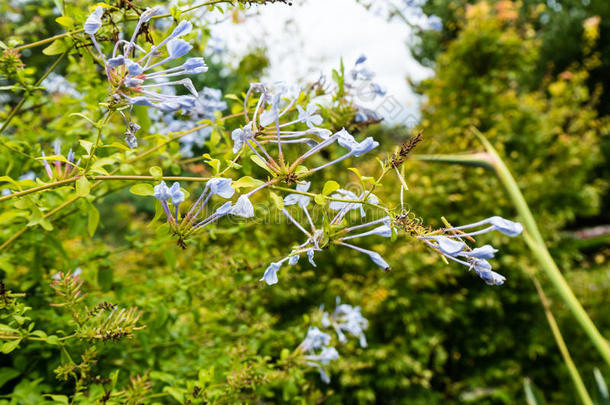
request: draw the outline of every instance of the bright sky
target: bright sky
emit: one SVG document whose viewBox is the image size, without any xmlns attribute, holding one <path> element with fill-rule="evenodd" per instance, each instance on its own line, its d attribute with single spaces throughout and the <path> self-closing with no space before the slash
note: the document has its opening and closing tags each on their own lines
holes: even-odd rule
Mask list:
<svg viewBox="0 0 610 405">
<path fill-rule="evenodd" d="M 352 0 L 294 0 L 293 6 L 278 3 L 260 6 L 249 12 L 244 23 L 236 25 L 228 21 L 213 27 L 213 34 L 221 38 L 231 52 L 242 54 L 262 43 L 266 45 L 271 62 L 271 69 L 267 78 L 270 82 L 285 81 L 290 83 L 315 81 L 322 71 L 329 76 L 332 69 L 338 67 L 342 56 L 348 71 L 359 56 L 363 54 L 367 56 L 367 67 L 378 75 L 373 79 L 388 90 L 385 99 L 361 104 L 375 110 L 389 122 L 407 121 L 410 114 L 417 116 L 417 99 L 408 86 L 407 77 L 417 81 L 429 76 L 432 72 L 417 63 L 411 56 L 407 44 L 411 35 L 411 28 L 398 20 L 389 22 L 383 17 L 377 16 Z"/>
</svg>

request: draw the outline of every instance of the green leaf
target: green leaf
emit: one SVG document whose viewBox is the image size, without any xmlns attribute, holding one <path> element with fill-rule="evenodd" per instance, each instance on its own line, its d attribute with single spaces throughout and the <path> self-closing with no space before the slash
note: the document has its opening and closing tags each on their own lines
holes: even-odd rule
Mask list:
<svg viewBox="0 0 610 405">
<path fill-rule="evenodd" d="M 89 181 L 85 176 L 80 176 L 76 181 L 76 194 L 79 196 L 83 197 L 89 195 L 91 187 L 91 185 Z"/>
<path fill-rule="evenodd" d="M 0 333 L 5 334 L 14 335 L 19 333 L 19 331 L 9 326 L 4 324 L 0 324 Z"/>
<path fill-rule="evenodd" d="M 18 370 L 12 368 L 4 367 L 0 369 L 0 388 L 9 381 L 18 376 L 21 374 Z"/>
<path fill-rule="evenodd" d="M 323 188 L 322 194 L 325 196 L 329 195 L 340 188 L 340 184 L 335 181 L 331 180 L 326 182 Z"/>
<path fill-rule="evenodd" d="M 242 188 L 254 188 L 263 185 L 264 183 L 263 181 L 256 179 L 253 178 L 249 176 L 245 176 L 232 183 L 233 188 L 237 190 L 241 189 Z"/>
<path fill-rule="evenodd" d="M 7 354 L 15 350 L 18 346 L 21 340 L 22 339 L 14 339 L 16 340 L 12 340 L 5 342 L 0 350 L 2 353 Z"/>
<path fill-rule="evenodd" d="M 48 397 L 56 403 L 69 405 L 69 400 L 67 396 L 63 395 L 56 395 L 48 394 Z"/>
<path fill-rule="evenodd" d="M 8 182 L 20 188 L 20 187 L 19 183 L 10 177 L 8 176 L 0 176 L 0 182 Z"/>
<path fill-rule="evenodd" d="M 31 332 L 30 335 L 46 339 L 47 338 L 47 334 L 44 331 L 40 330 L 35 330 Z"/>
<path fill-rule="evenodd" d="M 69 48 L 68 44 L 63 40 L 61 39 L 57 39 L 42 51 L 43 54 L 51 56 L 51 55 L 55 55 L 60 54 L 68 50 Z"/>
<path fill-rule="evenodd" d="M 39 223 L 44 230 L 49 231 L 53 230 L 54 229 L 51 223 L 47 220 L 43 218 L 44 219 L 41 219 L 40 223 Z"/>
<path fill-rule="evenodd" d="M 299 175 L 304 173 L 308 171 L 307 167 L 300 165 L 295 169 L 295 174 Z"/>
<path fill-rule="evenodd" d="M 97 125 L 95 122 L 85 115 L 81 113 L 72 113 L 68 115 L 71 116 L 78 116 L 84 119 L 90 123 L 94 126 L 97 127 Z"/>
<path fill-rule="evenodd" d="M 117 142 L 113 142 L 113 143 L 102 145 L 101 148 L 115 148 L 120 149 L 126 151 L 131 151 L 131 149 L 126 145 L 122 143 Z"/>
<path fill-rule="evenodd" d="M 97 208 L 92 204 L 89 205 L 88 220 L 88 232 L 91 237 L 94 235 L 99 223 L 100 215 L 100 214 Z"/>
<path fill-rule="evenodd" d="M 282 210 L 284 207 L 284 203 L 283 198 L 282 198 L 272 191 L 270 191 L 270 195 L 272 200 L 274 204 L 278 210 Z"/>
<path fill-rule="evenodd" d="M 181 393 L 178 389 L 168 386 L 163 387 L 163 392 L 165 392 L 171 395 L 174 399 L 180 403 L 184 403 L 184 396 L 182 392 Z"/>
<path fill-rule="evenodd" d="M 97 169 L 102 168 L 102 167 L 107 165 L 111 165 L 115 163 L 115 159 L 109 158 L 110 157 L 106 157 L 97 160 L 92 164 L 91 168 L 93 169 Z"/>
<path fill-rule="evenodd" d="M 361 179 L 361 180 L 363 184 L 366 183 L 374 184 L 376 183 L 376 179 L 374 177 L 368 176 L 363 176 Z"/>
<path fill-rule="evenodd" d="M 202 156 L 206 159 L 205 163 L 212 167 L 214 169 L 214 173 L 217 174 L 219 173 L 221 168 L 221 164 L 220 160 L 212 158 L 209 154 L 205 154 Z"/>
<path fill-rule="evenodd" d="M 52 345 L 59 345 L 60 343 L 58 336 L 54 335 L 51 335 L 47 337 L 46 342 L 47 344 Z"/>
<path fill-rule="evenodd" d="M 74 25 L 74 22 L 72 18 L 68 16 L 61 16 L 55 19 L 55 21 L 59 24 L 65 27 L 70 27 Z"/>
<path fill-rule="evenodd" d="M 89 153 L 90 155 L 93 144 L 94 143 L 85 140 L 79 140 L 80 145 L 84 148 L 88 155 Z"/>
<path fill-rule="evenodd" d="M 37 157 L 36 159 L 40 160 L 55 161 L 55 160 L 59 161 L 72 165 L 72 163 L 67 160 L 64 156 L 60 155 L 50 155 L 52 156 Z"/>
<path fill-rule="evenodd" d="M 43 217 L 42 213 L 38 207 L 32 205 L 31 209 L 32 209 L 29 223 L 27 224 L 28 228 L 30 226 L 41 225 L 45 230 L 49 231 L 53 229 L 53 227 L 49 221 L 43 218 Z"/>
<path fill-rule="evenodd" d="M 276 176 L 276 173 L 271 170 L 267 165 L 263 159 L 256 155 L 250 155 L 250 159 L 256 164 L 274 176 Z"/>
<path fill-rule="evenodd" d="M 241 99 L 237 96 L 233 94 L 228 94 L 224 95 L 224 98 L 231 100 L 232 100 L 236 101 L 241 102 Z"/>
<path fill-rule="evenodd" d="M 163 176 L 163 172 L 161 168 L 157 166 L 154 166 L 149 169 L 150 174 L 156 179 L 154 180 L 161 180 Z"/>
<path fill-rule="evenodd" d="M 1 213 L 0 214 L 0 224 L 8 223 L 9 222 L 16 218 L 24 216 L 27 216 L 27 213 L 23 211 L 13 210 L 8 210 L 10 211 L 5 211 Z"/>
<path fill-rule="evenodd" d="M 350 168 L 347 170 L 349 170 L 356 174 L 360 180 L 362 177 L 362 176 L 360 172 L 357 168 Z"/>
<path fill-rule="evenodd" d="M 221 132 L 215 129 L 211 132 L 208 142 L 208 147 L 213 148 L 219 144 L 222 138 L 221 137 Z"/>
<path fill-rule="evenodd" d="M 147 183 L 142 183 L 134 185 L 130 188 L 130 192 L 133 194 L 141 196 L 152 196 L 154 192 L 154 189 L 152 185 Z"/>
</svg>

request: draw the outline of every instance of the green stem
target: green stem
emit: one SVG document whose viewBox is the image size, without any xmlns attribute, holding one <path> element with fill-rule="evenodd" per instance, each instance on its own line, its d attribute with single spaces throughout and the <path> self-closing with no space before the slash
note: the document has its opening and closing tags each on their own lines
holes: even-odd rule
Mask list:
<svg viewBox="0 0 610 405">
<path fill-rule="evenodd" d="M 96 139 L 89 154 L 84 170 L 86 174 L 88 170 L 97 150 L 98 144 L 100 143 L 103 129 L 110 119 L 112 115 L 112 111 L 107 111 L 101 124 L 97 124 L 97 134 Z"/>
<path fill-rule="evenodd" d="M 28 44 L 22 45 L 13 49 L 17 50 L 21 50 L 35 47 L 49 43 L 62 38 L 83 32 L 85 30 L 82 28 L 70 31 L 60 34 L 41 40 Z M 194 10 L 201 7 L 213 5 L 221 3 L 231 3 L 231 0 L 214 0 L 194 6 L 185 9 L 180 11 L 181 14 Z M 157 19 L 161 18 L 172 17 L 173 14 L 167 13 L 159 15 L 153 16 L 152 15 L 151 19 Z M 122 21 L 134 21 L 138 19 L 132 18 L 127 18 Z M 108 25 L 108 23 L 104 23 L 103 25 Z"/>
<path fill-rule="evenodd" d="M 582 403 L 585 405 L 594 405 L 588 393 L 580 375 L 574 363 L 555 319 L 551 311 L 550 304 L 538 280 L 532 274 L 532 280 L 535 286 L 542 304 L 549 326 L 566 365 L 569 373 L 578 393 Z"/>
<path fill-rule="evenodd" d="M 159 178 L 151 176 L 142 176 L 136 175 L 132 176 L 126 175 L 110 175 L 106 176 L 86 176 L 92 180 L 107 181 L 158 181 L 156 180 L 173 181 L 200 182 L 205 182 L 210 179 L 207 177 L 194 177 L 172 176 L 166 176 Z M 82 176 L 77 176 L 50 183 L 40 186 L 18 192 L 5 196 L 0 197 L 0 202 L 13 198 L 35 193 L 60 186 L 73 183 Z"/>
</svg>

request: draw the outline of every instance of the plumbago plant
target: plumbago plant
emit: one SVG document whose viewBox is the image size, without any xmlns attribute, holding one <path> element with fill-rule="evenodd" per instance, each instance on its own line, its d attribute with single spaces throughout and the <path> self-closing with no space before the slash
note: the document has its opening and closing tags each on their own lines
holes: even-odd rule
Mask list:
<svg viewBox="0 0 610 405">
<path fill-rule="evenodd" d="M 405 161 L 423 137 L 419 133 L 399 145 L 384 145 L 390 153 L 377 159 L 380 168 L 373 174 L 350 168 L 361 187 L 357 192 L 338 182 L 344 163 L 354 166 L 383 147 L 374 137 L 358 135 L 363 128 L 379 121 L 374 114 L 359 107 L 350 92 L 353 87 L 343 65 L 333 73 L 334 87 L 319 83 L 302 87 L 281 83 L 253 83 L 240 95 L 226 95 L 231 114 L 221 113 L 229 107 L 217 90 L 197 85 L 209 68 L 195 46 L 198 29 L 187 13 L 205 6 L 208 13 L 238 12 L 244 5 L 220 5 L 233 2 L 213 1 L 164 12 L 160 7 L 145 8 L 126 2 L 92 4 L 87 14 L 64 12 L 57 22 L 72 30 L 31 44 L 3 44 L 2 72 L 20 98 L 2 118 L 4 159 L 1 263 L 8 285 L 26 272 L 28 281 L 15 294 L 3 283 L 0 287 L 2 352 L 16 356 L 14 364 L 1 374 L 5 383 L 29 371 L 23 361 L 48 347 L 59 353 L 43 368 L 52 368 L 59 385 L 40 384 L 36 374 L 15 387 L 8 400 L 20 402 L 28 391 L 34 404 L 41 397 L 60 403 L 227 402 L 282 393 L 284 399 L 313 400 L 323 398 L 302 373 L 319 371 L 321 383 L 331 383 L 328 366 L 340 357 L 336 344 L 349 344 L 346 334 L 355 336 L 361 348 L 368 346 L 365 331 L 369 323 L 359 308 L 338 302 L 333 312 L 320 311 L 305 319 L 307 332 L 299 326 L 285 332 L 305 340 L 263 355 L 260 342 L 244 342 L 241 330 L 209 329 L 199 319 L 228 316 L 226 307 L 212 305 L 213 297 L 198 297 L 198 302 L 211 308 L 203 314 L 189 304 L 203 287 L 226 279 L 222 271 L 241 256 L 222 235 L 246 234 L 254 227 L 281 227 L 285 236 L 281 256 L 260 255 L 260 264 L 244 262 L 244 268 L 257 277 L 242 279 L 241 302 L 230 316 L 247 323 L 270 326 L 269 317 L 242 319 L 237 315 L 245 304 L 280 288 L 291 288 L 286 275 L 290 268 L 313 269 L 320 257 L 355 253 L 387 273 L 401 263 L 388 263 L 377 251 L 361 246 L 371 238 L 397 244 L 409 239 L 424 246 L 447 262 L 457 262 L 492 287 L 502 285 L 507 278 L 493 270 L 490 261 L 498 250 L 489 245 L 478 246 L 475 237 L 492 231 L 515 237 L 524 229 L 519 223 L 495 216 L 470 224 L 446 224 L 441 228 L 428 227 L 403 201 L 408 188 L 403 173 Z M 37 263 L 37 271 L 27 272 L 19 258 L 27 251 L 43 253 L 49 244 L 65 252 L 62 239 L 94 237 L 100 224 L 112 220 L 112 213 L 99 212 L 99 203 L 126 187 L 140 199 L 138 206 L 155 208 L 152 221 L 125 250 L 149 250 L 152 259 L 160 250 L 171 269 L 149 292 L 144 288 L 153 281 L 144 272 L 135 274 L 129 288 L 112 280 L 111 271 L 99 263 L 116 263 L 107 258 L 116 252 L 93 252 L 64 264 Z M 20 139 L 29 112 L 28 99 L 46 88 L 47 99 L 79 110 L 50 119 L 39 145 Z M 180 364 L 156 364 L 141 353 L 170 349 L 156 338 L 170 317 L 177 322 L 186 316 L 196 320 L 172 336 L 178 347 L 175 363 L 206 350 L 206 363 L 198 370 L 180 370 Z M 36 82 L 20 57 L 37 45 L 47 44 L 44 55 L 62 54 Z M 210 275 L 193 263 L 185 268 L 171 245 L 188 255 L 208 254 Z M 66 70 L 89 81 L 77 87 L 52 71 L 67 61 Z M 382 187 L 391 175 L 400 182 L 400 202 Z M 355 81 L 368 77 L 359 58 L 350 74 Z M 31 317 L 24 301 L 33 295 L 41 318 Z M 126 305 L 114 304 L 108 297 L 120 298 L 131 289 Z M 219 295 L 232 292 L 233 286 L 213 284 Z M 172 19 L 172 26 L 154 26 L 154 20 Z M 146 256 L 128 258 L 154 268 Z M 371 83 L 372 93 L 382 97 L 385 91 Z M 204 162 L 208 168 L 193 170 L 192 162 Z M 257 280 L 263 286 L 283 285 L 251 291 Z M 156 133 L 149 135 L 152 116 Z M 49 143 L 51 133 L 62 139 Z M 322 331 L 318 326 L 335 331 L 334 335 Z M 271 212 L 281 213 L 279 222 Z"/>
</svg>

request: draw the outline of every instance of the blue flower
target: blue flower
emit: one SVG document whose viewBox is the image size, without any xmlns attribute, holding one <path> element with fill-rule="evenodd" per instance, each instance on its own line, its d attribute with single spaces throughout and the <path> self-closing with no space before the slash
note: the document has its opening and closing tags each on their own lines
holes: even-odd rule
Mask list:
<svg viewBox="0 0 610 405">
<path fill-rule="evenodd" d="M 253 138 L 252 127 L 251 129 L 251 124 L 247 124 L 243 129 L 238 128 L 232 131 L 231 139 L 234 141 L 233 152 L 235 155 L 243 146 L 248 140 Z"/>
<path fill-rule="evenodd" d="M 152 8 L 147 9 L 140 15 L 139 22 L 140 23 L 145 23 L 149 22 L 152 17 L 161 13 L 161 9 L 158 7 L 154 7 Z"/>
<path fill-rule="evenodd" d="M 300 345 L 301 349 L 305 351 L 309 352 L 322 349 L 330 343 L 331 339 L 330 335 L 321 331 L 316 327 L 310 327 L 304 340 Z"/>
<path fill-rule="evenodd" d="M 184 73 L 189 74 L 197 74 L 207 72 L 208 68 L 202 57 L 198 57 L 196 58 L 190 58 L 180 67 L 184 69 Z"/>
<path fill-rule="evenodd" d="M 461 256 L 472 257 L 482 259 L 492 259 L 495 255 L 495 253 L 499 251 L 490 245 L 485 245 L 478 248 L 473 249 L 470 251 L 463 251 L 458 254 Z"/>
<path fill-rule="evenodd" d="M 315 253 L 314 248 L 311 248 L 307 250 L 308 260 L 314 267 L 318 267 L 317 266 L 314 261 L 314 255 Z"/>
<path fill-rule="evenodd" d="M 362 237 L 373 235 L 376 235 L 388 238 L 392 236 L 392 229 L 389 224 L 385 224 L 363 233 L 352 235 L 346 236 L 340 239 L 345 240 Z"/>
<path fill-rule="evenodd" d="M 368 192 L 364 192 L 359 196 L 348 190 L 343 189 L 339 189 L 330 197 L 337 199 L 352 200 L 355 202 L 337 201 L 331 201 L 328 207 L 332 210 L 338 211 L 344 216 L 347 212 L 358 209 L 360 210 L 361 217 L 367 216 L 366 215 L 363 205 L 360 202 Z M 374 204 L 378 204 L 378 198 L 372 193 L 367 196 L 367 202 Z"/>
<path fill-rule="evenodd" d="M 284 205 L 289 206 L 297 204 L 301 207 L 305 207 L 309 204 L 311 199 L 309 196 L 301 194 L 288 194 L 284 199 Z M 309 190 L 311 183 L 309 182 L 304 182 L 296 186 L 297 191 L 306 192 Z"/>
<path fill-rule="evenodd" d="M 512 237 L 517 236 L 522 233 L 523 227 L 520 223 L 511 221 L 498 216 L 494 216 L 487 219 L 487 222 L 492 225 L 495 229 L 504 234 Z"/>
<path fill-rule="evenodd" d="M 178 182 L 174 182 L 174 183 L 169 190 L 169 191 L 173 205 L 176 206 L 184 202 L 185 196 L 184 192 L 182 192 L 180 188 L 180 184 Z"/>
<path fill-rule="evenodd" d="M 230 202 L 227 202 L 217 209 L 215 213 L 217 215 L 222 216 L 226 215 L 230 213 L 232 208 L 232 202 L 228 201 Z"/>
<path fill-rule="evenodd" d="M 372 251 L 368 254 L 369 256 L 373 262 L 384 270 L 389 270 L 390 268 L 389 264 L 376 252 Z"/>
<path fill-rule="evenodd" d="M 119 56 L 112 58 L 108 59 L 108 66 L 115 68 L 124 65 L 126 62 L 126 60 L 124 56 L 123 55 L 119 55 Z"/>
<path fill-rule="evenodd" d="M 192 30 L 192 25 L 190 22 L 186 21 L 182 20 L 184 21 L 180 21 L 180 22 L 172 32 L 169 37 L 171 38 L 175 38 L 186 35 L 187 34 Z"/>
<path fill-rule="evenodd" d="M 274 262 L 276 263 L 271 263 L 267 268 L 263 276 L 259 281 L 264 281 L 269 285 L 273 285 L 277 283 L 278 281 L 277 272 L 281 268 L 282 262 Z"/>
<path fill-rule="evenodd" d="M 235 191 L 232 186 L 232 179 L 228 178 L 213 178 L 208 181 L 207 185 L 210 187 L 211 194 L 218 195 L 224 198 L 230 198 L 234 195 Z"/>
<path fill-rule="evenodd" d="M 339 355 L 337 351 L 334 347 L 324 347 L 321 353 L 316 355 L 312 355 L 306 356 L 306 359 L 313 361 L 317 361 L 324 365 L 326 365 L 331 361 L 338 359 Z"/>
<path fill-rule="evenodd" d="M 293 255 L 288 257 L 288 261 L 289 265 L 293 265 L 297 264 L 300 258 L 301 257 L 297 254 Z"/>
<path fill-rule="evenodd" d="M 298 120 L 304 122 L 309 128 L 313 128 L 317 126 L 322 124 L 323 120 L 321 116 L 317 114 L 318 108 L 315 104 L 310 104 L 304 109 L 299 105 L 297 105 L 297 109 L 299 113 Z"/>
<path fill-rule="evenodd" d="M 167 47 L 169 58 L 174 59 L 180 58 L 188 53 L 192 48 L 192 46 L 182 39 L 172 39 L 167 43 Z"/>
<path fill-rule="evenodd" d="M 427 238 L 437 241 L 437 245 L 434 246 L 444 254 L 450 256 L 454 256 L 461 252 L 465 248 L 465 243 L 460 241 L 453 240 L 445 236 L 431 236 Z"/>
<path fill-rule="evenodd" d="M 135 76 L 142 75 L 144 71 L 140 64 L 129 59 L 124 59 L 124 62 L 127 67 L 130 76 Z"/>
<path fill-rule="evenodd" d="M 445 229 L 445 231 L 450 231 L 474 228 L 484 225 L 489 224 L 490 226 L 484 229 L 464 234 L 451 236 L 454 237 L 473 236 L 496 230 L 508 236 L 514 237 L 519 235 L 523 231 L 523 227 L 520 223 L 511 221 L 498 216 L 492 216 L 492 217 L 473 223 L 453 228 Z"/>
<path fill-rule="evenodd" d="M 89 15 L 84 24 L 84 31 L 86 34 L 93 35 L 100 29 L 102 25 L 102 21 L 101 19 L 104 13 L 104 9 L 99 5 L 94 11 L 94 12 Z"/>
<path fill-rule="evenodd" d="M 172 197 L 171 194 L 170 190 L 167 186 L 163 180 L 159 184 L 154 187 L 153 191 L 153 196 L 158 200 L 162 202 L 166 202 Z"/>
<path fill-rule="evenodd" d="M 353 245 L 343 242 L 338 242 L 339 244 L 350 248 L 360 252 L 368 255 L 373 262 L 384 270 L 389 272 L 390 268 L 388 263 L 381 257 L 381 255 L 376 252 L 358 247 L 358 246 Z"/>
<path fill-rule="evenodd" d="M 484 280 L 486 284 L 491 285 L 502 285 L 506 279 L 505 277 L 493 271 L 492 270 L 492 266 L 486 260 L 480 259 L 474 259 L 471 264 L 472 267 L 480 278 Z"/>
<path fill-rule="evenodd" d="M 367 343 L 364 331 L 368 326 L 368 320 L 362 316 L 360 307 L 356 306 L 356 307 L 346 304 L 340 304 L 340 299 L 338 296 L 335 302 L 337 302 L 335 311 L 330 315 L 326 312 L 323 314 L 322 323 L 324 327 L 333 326 L 341 343 L 345 343 L 347 340 L 343 332 L 345 331 L 359 339 L 361 347 L 366 347 Z"/>
<path fill-rule="evenodd" d="M 250 218 L 254 216 L 254 208 L 247 195 L 241 195 L 235 204 L 232 208 L 230 214 L 246 218 Z"/>
</svg>

